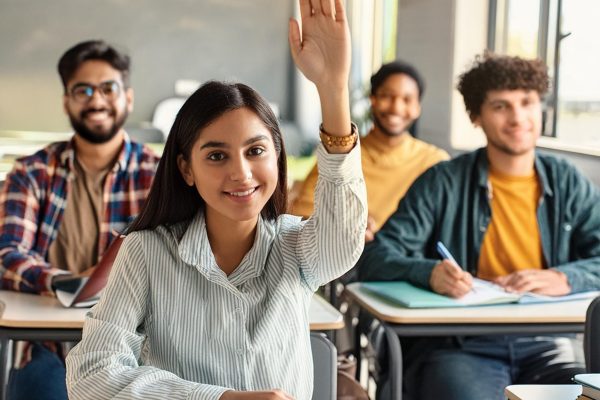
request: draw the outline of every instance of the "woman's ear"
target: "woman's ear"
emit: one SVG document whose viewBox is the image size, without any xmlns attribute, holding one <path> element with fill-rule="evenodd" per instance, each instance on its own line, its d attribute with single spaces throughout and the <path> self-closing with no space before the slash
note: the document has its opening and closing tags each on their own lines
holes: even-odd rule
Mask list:
<svg viewBox="0 0 600 400">
<path fill-rule="evenodd" d="M 192 186 L 194 185 L 194 181 L 192 172 L 191 171 L 191 167 L 189 162 L 185 160 L 185 159 L 181 153 L 177 157 L 177 164 L 180 172 L 183 178 L 187 185 Z"/>
</svg>

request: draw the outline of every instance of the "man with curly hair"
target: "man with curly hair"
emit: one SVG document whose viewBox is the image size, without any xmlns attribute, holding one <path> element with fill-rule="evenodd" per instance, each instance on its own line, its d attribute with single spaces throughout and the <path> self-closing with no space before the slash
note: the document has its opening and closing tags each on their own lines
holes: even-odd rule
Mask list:
<svg viewBox="0 0 600 400">
<path fill-rule="evenodd" d="M 367 245 L 359 263 L 360 280 L 403 280 L 444 295 L 459 298 L 471 291 L 473 277 L 493 281 L 510 291 L 557 296 L 600 288 L 600 191 L 568 162 L 536 151 L 536 141 L 542 131 L 542 98 L 548 90 L 548 72 L 542 61 L 486 54 L 476 59 L 472 68 L 460 76 L 458 87 L 472 122 L 483 130 L 487 139 L 486 147 L 431 167 L 413 184 L 395 212 L 377 234 L 374 242 Z M 584 371 L 582 344 L 578 337 L 528 334 L 414 339 L 407 347 L 404 340 L 406 370 L 405 391 L 414 398 L 433 399 L 504 399 L 503 388 L 514 383 L 567 384 L 573 375 Z M 457 261 L 441 260 L 434 247 L 439 240 L 446 245 Z"/>
</svg>

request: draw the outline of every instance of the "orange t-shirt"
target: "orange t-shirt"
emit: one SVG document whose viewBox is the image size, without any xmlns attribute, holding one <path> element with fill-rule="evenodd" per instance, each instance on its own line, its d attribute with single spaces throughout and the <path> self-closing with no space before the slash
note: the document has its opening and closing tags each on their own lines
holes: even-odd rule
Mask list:
<svg viewBox="0 0 600 400">
<path fill-rule="evenodd" d="M 477 277 L 489 280 L 520 270 L 543 268 L 543 257 L 541 240 L 536 212 L 541 193 L 541 187 L 535 169 L 528 176 L 511 176 L 503 174 L 490 168 L 489 181 L 491 188 L 491 220 L 484 238 L 479 259 Z"/>
</svg>

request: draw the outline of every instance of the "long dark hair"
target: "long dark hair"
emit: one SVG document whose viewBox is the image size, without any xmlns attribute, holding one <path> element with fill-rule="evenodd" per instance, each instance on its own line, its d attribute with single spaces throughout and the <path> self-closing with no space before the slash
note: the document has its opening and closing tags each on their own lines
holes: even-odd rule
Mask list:
<svg viewBox="0 0 600 400">
<path fill-rule="evenodd" d="M 205 207 L 205 203 L 194 186 L 187 186 L 177 165 L 177 158 L 180 154 L 189 162 L 191 149 L 204 128 L 226 112 L 245 107 L 253 111 L 270 131 L 278 157 L 278 182 L 275 191 L 262 210 L 261 215 L 267 219 L 274 219 L 286 211 L 287 197 L 287 174 L 285 150 L 280 129 L 276 118 L 269 104 L 254 90 L 245 84 L 208 81 L 187 99 L 178 113 L 169 134 L 149 195 L 139 215 L 129 228 L 128 232 L 155 228 L 160 225 L 170 225 L 181 221 L 188 220 Z"/>
</svg>

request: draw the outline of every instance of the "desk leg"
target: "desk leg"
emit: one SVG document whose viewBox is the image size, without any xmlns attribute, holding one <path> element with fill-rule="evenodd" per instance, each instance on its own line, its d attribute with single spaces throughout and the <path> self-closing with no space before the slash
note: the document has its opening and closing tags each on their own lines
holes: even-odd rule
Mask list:
<svg viewBox="0 0 600 400">
<path fill-rule="evenodd" d="M 1 382 L 0 393 L 0 400 L 7 400 L 7 395 L 8 381 L 10 372 L 12 365 L 11 361 L 12 359 L 12 353 L 13 341 L 8 339 L 6 336 L 0 336 L 0 376 Z"/>
</svg>

